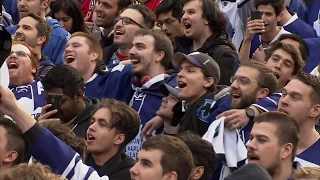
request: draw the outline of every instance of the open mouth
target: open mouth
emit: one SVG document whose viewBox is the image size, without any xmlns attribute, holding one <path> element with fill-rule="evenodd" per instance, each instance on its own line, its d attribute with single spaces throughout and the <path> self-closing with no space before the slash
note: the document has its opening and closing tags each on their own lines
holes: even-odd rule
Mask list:
<svg viewBox="0 0 320 180">
<path fill-rule="evenodd" d="M 187 86 L 188 85 L 184 82 L 180 81 L 178 81 L 178 85 L 179 89 L 181 89 Z"/>
<path fill-rule="evenodd" d="M 277 79 L 281 78 L 280 77 L 280 76 L 277 72 L 273 72 Z"/>
<path fill-rule="evenodd" d="M 90 141 L 92 141 L 96 139 L 93 135 L 89 134 L 87 136 L 87 140 Z"/>
<path fill-rule="evenodd" d="M 67 64 L 72 63 L 75 59 L 75 57 L 71 55 L 67 55 L 69 56 L 65 56 L 65 60 Z"/>
<path fill-rule="evenodd" d="M 8 65 L 8 69 L 17 69 L 18 67 L 17 63 L 13 62 L 10 62 Z"/>
<path fill-rule="evenodd" d="M 232 95 L 232 99 L 240 99 L 241 97 L 241 95 L 233 93 Z"/>
<path fill-rule="evenodd" d="M 115 30 L 114 34 L 117 35 L 124 35 L 123 31 L 119 30 Z"/>
<path fill-rule="evenodd" d="M 251 162 L 259 161 L 260 158 L 256 155 L 253 153 L 248 153 L 247 155 L 249 164 Z"/>
<path fill-rule="evenodd" d="M 136 65 L 140 63 L 140 60 L 136 59 L 131 59 L 131 61 L 132 65 Z"/>
<path fill-rule="evenodd" d="M 186 30 L 191 28 L 191 24 L 186 22 L 184 22 L 183 25 L 184 25 Z"/>
<path fill-rule="evenodd" d="M 102 13 L 97 13 L 97 18 L 105 18 L 105 15 L 101 14 Z"/>
</svg>

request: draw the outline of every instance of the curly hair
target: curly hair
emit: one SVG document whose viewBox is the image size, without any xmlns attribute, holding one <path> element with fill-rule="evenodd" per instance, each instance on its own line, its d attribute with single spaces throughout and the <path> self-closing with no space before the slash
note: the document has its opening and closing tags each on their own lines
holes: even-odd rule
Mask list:
<svg viewBox="0 0 320 180">
<path fill-rule="evenodd" d="M 77 137 L 75 134 L 67 125 L 63 124 L 59 121 L 51 121 L 45 120 L 39 122 L 42 126 L 46 128 L 53 134 L 62 141 L 69 146 L 80 155 L 82 159 L 85 159 L 86 151 L 87 148 L 85 139 L 83 138 Z"/>
</svg>

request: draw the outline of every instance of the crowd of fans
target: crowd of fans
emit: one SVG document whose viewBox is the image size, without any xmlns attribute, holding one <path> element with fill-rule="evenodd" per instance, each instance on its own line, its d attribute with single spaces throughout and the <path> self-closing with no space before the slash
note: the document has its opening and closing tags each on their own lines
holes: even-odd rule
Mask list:
<svg viewBox="0 0 320 180">
<path fill-rule="evenodd" d="M 265 180 L 320 180 L 320 0 L 2 0 L 1 31 L 13 36 L 9 56 L 1 57 L 0 106 L 0 180 L 28 179 L 113 180 L 224 180 L 260 179 Z"/>
</svg>

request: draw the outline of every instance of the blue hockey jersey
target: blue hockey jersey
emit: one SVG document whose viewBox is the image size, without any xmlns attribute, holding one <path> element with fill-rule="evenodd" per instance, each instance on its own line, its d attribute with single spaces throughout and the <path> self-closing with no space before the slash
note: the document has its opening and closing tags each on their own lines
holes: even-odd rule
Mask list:
<svg viewBox="0 0 320 180">
<path fill-rule="evenodd" d="M 282 95 L 281 93 L 274 93 L 269 96 L 258 101 L 257 103 L 253 104 L 253 105 L 264 112 L 275 111 L 277 111 L 279 101 Z M 247 125 L 242 128 L 239 133 L 244 143 L 248 142 L 249 140 L 249 136 L 253 126 L 254 122 L 250 121 Z"/>
<path fill-rule="evenodd" d="M 13 86 L 9 85 L 9 87 L 15 96 L 19 103 L 23 108 L 23 109 L 29 113 L 34 117 L 41 113 L 42 107 L 47 104 L 46 103 L 44 96 L 44 90 L 41 82 L 37 80 L 35 80 L 31 83 L 26 85 L 18 86 Z"/>
<path fill-rule="evenodd" d="M 309 56 L 306 64 L 304 68 L 303 67 L 303 71 L 310 73 L 314 68 L 315 67 L 320 63 L 320 38 L 311 38 L 309 39 L 305 39 L 303 40 L 307 43 L 309 50 Z"/>
<path fill-rule="evenodd" d="M 100 177 L 96 171 L 92 167 L 88 166 L 83 163 L 79 154 L 74 151 L 74 150 L 52 134 L 50 131 L 45 128 L 41 127 L 38 123 L 25 133 L 35 134 L 38 136 L 33 136 L 33 138 L 26 136 L 30 143 L 31 141 L 30 152 L 33 157 L 40 162 L 45 165 L 49 165 L 53 173 L 63 175 L 61 176 L 66 178 L 72 180 L 109 180 L 109 177 L 107 176 Z"/>
<path fill-rule="evenodd" d="M 296 156 L 295 161 L 298 161 L 302 166 L 303 167 L 320 167 L 320 137 L 314 144 L 304 151 L 298 155 Z"/>
<path fill-rule="evenodd" d="M 130 106 L 138 112 L 140 116 L 141 122 L 139 132 L 135 138 L 126 146 L 126 153 L 130 158 L 136 159 L 138 153 L 141 149 L 142 143 L 146 140 L 141 138 L 141 132 L 145 124 L 154 117 L 156 116 L 156 112 L 159 108 L 162 102 L 162 98 L 165 96 L 161 93 L 158 87 L 161 83 L 166 83 L 170 85 L 174 83 L 176 84 L 176 75 L 170 76 L 166 74 L 161 74 L 155 77 L 154 77 L 146 83 L 141 87 L 132 87 L 136 90 L 130 102 Z M 153 135 L 163 133 L 163 127 L 160 127 L 152 133 Z"/>
<path fill-rule="evenodd" d="M 285 24 L 284 23 L 283 28 L 287 31 L 297 35 L 304 39 L 307 38 L 316 38 L 317 36 L 315 31 L 312 27 L 297 16 L 297 14 L 294 14 L 290 20 Z"/>
</svg>

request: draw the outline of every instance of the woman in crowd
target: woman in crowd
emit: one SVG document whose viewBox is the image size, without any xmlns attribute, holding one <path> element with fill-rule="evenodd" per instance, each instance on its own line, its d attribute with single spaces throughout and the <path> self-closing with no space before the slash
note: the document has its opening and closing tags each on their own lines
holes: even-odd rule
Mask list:
<svg viewBox="0 0 320 180">
<path fill-rule="evenodd" d="M 63 28 L 65 29 L 71 34 L 75 32 L 81 31 L 86 33 L 90 33 L 90 31 L 86 25 L 84 19 L 80 3 L 76 0 L 56 0 L 56 1 L 52 10 L 53 18 L 58 20 Z"/>
</svg>

